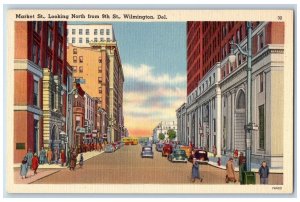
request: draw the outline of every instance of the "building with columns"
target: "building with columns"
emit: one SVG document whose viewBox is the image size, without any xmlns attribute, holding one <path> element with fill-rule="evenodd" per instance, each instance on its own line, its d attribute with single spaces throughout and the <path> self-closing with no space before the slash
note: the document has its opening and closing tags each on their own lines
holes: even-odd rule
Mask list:
<svg viewBox="0 0 300 202">
<path fill-rule="evenodd" d="M 172 140 L 175 141 L 179 140 L 178 139 L 177 135 L 177 122 L 175 121 L 162 121 L 153 129 L 153 133 L 152 137 L 153 141 L 159 141 L 159 134 L 161 133 L 165 135 L 165 136 L 164 140 L 168 140 L 168 130 L 174 130 L 176 133 L 176 138 Z"/>
<path fill-rule="evenodd" d="M 230 52 L 230 47 L 229 42 L 233 40 L 246 50 L 247 40 L 244 22 L 202 22 L 195 25 L 195 22 L 188 22 L 188 35 L 187 39 L 189 44 L 191 38 L 198 37 L 199 44 L 205 42 L 205 46 L 212 46 L 218 54 L 207 49 L 207 51 L 203 50 L 200 59 L 201 67 L 199 71 L 205 74 L 200 75 L 196 88 L 190 85 L 194 82 L 190 82 L 189 92 L 187 96 L 187 103 L 182 105 L 177 111 L 178 133 L 180 138 L 185 139 L 199 147 L 206 147 L 210 152 L 215 144 L 218 156 L 222 155 L 224 150 L 230 156 L 236 148 L 240 152 L 246 152 L 246 134 L 244 128 L 246 124 L 247 81 L 245 69 L 247 65 L 246 59 L 237 49 L 233 49 L 237 59 L 234 64 L 229 63 L 228 57 Z M 252 119 L 254 124 L 258 126 L 258 130 L 254 130 L 252 133 L 251 161 L 258 164 L 263 160 L 267 160 L 268 164 L 272 167 L 277 167 L 282 168 L 283 164 L 283 146 L 282 142 L 283 126 L 283 120 L 281 116 L 283 112 L 283 100 L 281 93 L 283 86 L 282 74 L 284 73 L 284 23 L 278 22 L 254 22 L 252 36 Z M 189 35 L 200 30 L 201 33 L 192 37 Z M 188 49 L 188 58 L 192 58 L 191 54 Z M 188 61 L 188 65 L 194 63 Z M 197 25 L 202 28 L 196 29 Z M 219 35 L 215 34 L 219 30 Z M 193 68 L 189 71 L 193 72 Z"/>
</svg>

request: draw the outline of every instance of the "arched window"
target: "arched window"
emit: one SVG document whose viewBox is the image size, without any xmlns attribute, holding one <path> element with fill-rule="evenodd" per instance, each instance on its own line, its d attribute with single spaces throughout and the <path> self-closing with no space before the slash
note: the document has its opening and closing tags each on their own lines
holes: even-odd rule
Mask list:
<svg viewBox="0 0 300 202">
<path fill-rule="evenodd" d="M 237 109 L 245 109 L 245 95 L 244 91 L 240 90 L 237 98 Z"/>
</svg>

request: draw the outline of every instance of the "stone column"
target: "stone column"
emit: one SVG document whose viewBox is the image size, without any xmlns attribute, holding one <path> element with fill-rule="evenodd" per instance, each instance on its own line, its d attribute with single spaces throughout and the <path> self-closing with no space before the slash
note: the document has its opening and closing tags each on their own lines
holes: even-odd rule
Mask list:
<svg viewBox="0 0 300 202">
<path fill-rule="evenodd" d="M 51 93 L 50 95 L 51 89 L 51 73 L 48 68 L 44 68 L 43 71 L 43 81 L 42 79 L 43 85 L 43 90 L 42 95 L 43 103 L 42 107 L 43 113 L 43 138 L 44 148 L 49 148 L 50 146 L 50 130 L 51 124 L 50 126 L 51 114 L 50 110 L 51 98 L 50 100 Z"/>
<path fill-rule="evenodd" d="M 220 85 L 217 85 L 216 90 L 216 100 L 215 98 L 216 106 L 216 136 L 216 140 L 217 156 L 221 156 L 222 146 L 221 142 L 222 136 L 221 123 L 222 119 L 221 112 L 222 108 L 221 95 L 221 90 L 219 86 Z"/>
</svg>

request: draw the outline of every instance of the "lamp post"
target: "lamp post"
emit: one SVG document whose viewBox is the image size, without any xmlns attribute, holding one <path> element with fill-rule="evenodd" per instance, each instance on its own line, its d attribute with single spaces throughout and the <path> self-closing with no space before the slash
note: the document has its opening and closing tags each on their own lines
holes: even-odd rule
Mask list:
<svg viewBox="0 0 300 202">
<path fill-rule="evenodd" d="M 247 74 L 247 107 L 246 111 L 247 115 L 247 122 L 245 127 L 246 137 L 246 169 L 247 171 L 251 171 L 251 142 L 253 126 L 252 119 L 252 78 L 251 80 L 252 72 L 252 63 L 251 65 L 252 59 L 252 29 L 251 22 L 247 22 L 247 52 L 243 51 L 241 47 L 237 44 L 232 41 L 230 44 L 231 46 L 231 52 L 229 58 L 229 62 L 231 63 L 235 62 L 235 56 L 233 52 L 233 48 L 234 44 L 237 47 L 241 54 L 247 56 L 247 70 L 246 68 Z"/>
</svg>

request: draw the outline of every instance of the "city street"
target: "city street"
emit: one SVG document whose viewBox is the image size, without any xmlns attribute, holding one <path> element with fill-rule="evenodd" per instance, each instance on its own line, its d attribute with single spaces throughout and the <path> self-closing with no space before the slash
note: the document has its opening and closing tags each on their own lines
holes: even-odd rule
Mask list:
<svg viewBox="0 0 300 202">
<path fill-rule="evenodd" d="M 141 148 L 140 144 L 135 146 L 125 146 L 113 153 L 103 153 L 84 162 L 84 165 L 81 169 L 77 166 L 75 171 L 70 171 L 67 169 L 62 169 L 58 172 L 33 182 L 38 184 L 65 184 L 90 183 L 125 184 L 136 183 L 151 184 L 155 183 L 160 184 L 170 184 L 191 183 L 191 171 L 192 163 L 172 163 L 167 160 L 166 157 L 162 157 L 160 152 L 155 151 L 155 146 L 153 146 L 154 154 L 154 159 L 141 158 L 140 154 Z M 204 179 L 202 183 L 198 180 L 194 183 L 203 184 L 225 184 L 225 179 L 226 171 L 209 165 L 201 165 L 200 170 L 201 175 Z M 282 184 L 282 174 L 271 174 L 269 178 L 269 184 Z M 238 180 L 238 173 L 235 174 Z M 259 180 L 257 176 L 257 184 Z M 240 183 L 236 183 L 237 186 Z"/>
</svg>

